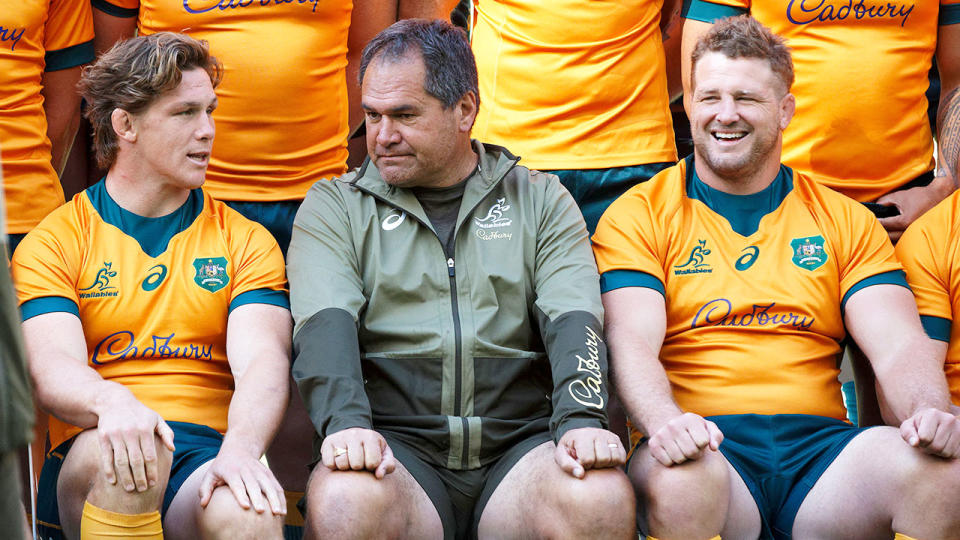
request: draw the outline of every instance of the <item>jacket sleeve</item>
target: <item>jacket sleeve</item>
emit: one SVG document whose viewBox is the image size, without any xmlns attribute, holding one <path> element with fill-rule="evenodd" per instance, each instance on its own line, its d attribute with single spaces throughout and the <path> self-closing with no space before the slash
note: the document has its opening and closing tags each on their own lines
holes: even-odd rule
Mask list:
<svg viewBox="0 0 960 540">
<path fill-rule="evenodd" d="M 538 226 L 535 274 L 535 312 L 551 366 L 554 387 L 552 395 L 553 411 L 550 424 L 555 443 L 570 429 L 585 427 L 607 427 L 606 408 L 608 396 L 606 347 L 603 338 L 599 278 L 583 218 L 573 199 L 554 176 L 546 174 L 545 199 Z"/>
<path fill-rule="evenodd" d="M 308 193 L 295 219 L 288 257 L 288 275 L 291 297 L 291 308 L 294 318 L 294 361 L 292 373 L 317 432 L 321 437 L 351 427 L 372 428 L 371 410 L 365 393 L 360 363 L 357 321 L 366 301 L 363 295 L 359 266 L 348 216 L 341 193 L 335 182 L 321 181 L 315 184 Z"/>
</svg>

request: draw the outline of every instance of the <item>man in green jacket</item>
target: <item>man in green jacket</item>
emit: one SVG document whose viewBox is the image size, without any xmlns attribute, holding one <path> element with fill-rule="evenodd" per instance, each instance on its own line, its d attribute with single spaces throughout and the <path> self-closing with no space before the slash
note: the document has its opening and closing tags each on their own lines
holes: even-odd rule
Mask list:
<svg viewBox="0 0 960 540">
<path fill-rule="evenodd" d="M 360 538 L 395 536 L 416 538 L 511 537 L 635 537 L 634 494 L 620 469 L 626 454 L 617 436 L 606 429 L 607 375 L 598 279 L 582 216 L 555 176 L 527 170 L 504 148 L 472 142 L 469 135 L 479 106 L 475 62 L 463 32 L 441 21 L 410 20 L 396 23 L 372 40 L 362 55 L 360 78 L 370 160 L 357 170 L 331 182 L 319 181 L 309 192 L 297 216 L 287 263 L 296 328 L 294 375 L 318 433 L 317 461 L 307 491 L 307 537 Z"/>
</svg>

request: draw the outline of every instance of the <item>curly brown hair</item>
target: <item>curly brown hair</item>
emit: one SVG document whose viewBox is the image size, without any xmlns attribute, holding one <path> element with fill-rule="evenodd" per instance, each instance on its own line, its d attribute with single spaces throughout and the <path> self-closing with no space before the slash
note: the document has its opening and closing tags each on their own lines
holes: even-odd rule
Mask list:
<svg viewBox="0 0 960 540">
<path fill-rule="evenodd" d="M 85 68 L 78 87 L 87 104 L 85 115 L 92 125 L 96 160 L 101 167 L 108 168 L 115 162 L 118 149 L 117 136 L 113 129 L 111 117 L 114 110 L 119 108 L 134 115 L 142 112 L 156 99 L 165 92 L 175 89 L 180 83 L 184 71 L 199 68 L 207 72 L 215 88 L 222 78 L 222 67 L 218 60 L 210 54 L 207 42 L 195 39 L 184 34 L 169 32 L 161 32 L 147 36 L 140 36 L 119 42 L 103 55 L 92 65 Z"/>
</svg>

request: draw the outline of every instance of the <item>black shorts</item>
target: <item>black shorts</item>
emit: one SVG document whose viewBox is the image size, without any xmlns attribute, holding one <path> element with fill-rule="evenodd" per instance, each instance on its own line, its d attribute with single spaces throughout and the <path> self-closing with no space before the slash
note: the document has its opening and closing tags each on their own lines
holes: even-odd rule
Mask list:
<svg viewBox="0 0 960 540">
<path fill-rule="evenodd" d="M 412 446 L 384 433 L 386 439 L 396 458 L 407 470 L 426 493 L 438 511 L 443 528 L 445 540 L 476 538 L 479 521 L 486 503 L 504 477 L 521 458 L 534 448 L 552 439 L 549 432 L 543 432 L 525 439 L 505 452 L 499 459 L 479 468 L 470 470 L 454 470 L 434 465 L 419 457 Z"/>
</svg>

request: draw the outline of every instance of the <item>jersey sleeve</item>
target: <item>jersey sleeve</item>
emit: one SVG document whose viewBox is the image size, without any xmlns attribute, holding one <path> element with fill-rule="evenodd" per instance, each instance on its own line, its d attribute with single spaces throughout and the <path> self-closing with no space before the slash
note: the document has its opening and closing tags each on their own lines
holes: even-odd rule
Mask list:
<svg viewBox="0 0 960 540">
<path fill-rule="evenodd" d="M 952 236 L 943 234 L 943 230 L 952 230 L 949 220 L 944 228 L 937 225 L 945 225 L 940 218 L 943 213 L 938 211 L 931 211 L 912 224 L 903 235 L 896 246 L 896 254 L 904 267 L 908 282 L 914 294 L 924 328 L 929 337 L 942 341 L 949 342 L 952 319 L 952 307 L 950 293 L 949 259 L 946 242 Z"/>
<path fill-rule="evenodd" d="M 71 68 L 91 61 L 95 58 L 93 41 L 94 33 L 91 7 L 88 0 L 51 0 L 44 33 L 45 71 L 54 71 Z"/>
<path fill-rule="evenodd" d="M 92 0 L 92 6 L 96 9 L 102 12 L 116 17 L 127 18 L 137 17 L 139 12 L 140 0 Z"/>
<path fill-rule="evenodd" d="M 721 18 L 745 14 L 749 12 L 750 4 L 750 0 L 683 0 L 682 15 L 684 18 L 696 20 L 709 23 L 712 23 Z"/>
<path fill-rule="evenodd" d="M 285 287 L 286 283 L 283 256 L 275 240 L 263 226 L 247 220 L 238 214 L 231 214 L 227 222 L 231 228 L 229 237 L 234 261 L 235 282 L 231 294 L 230 311 L 244 304 L 257 303 L 274 305 L 290 309 Z"/>
<path fill-rule="evenodd" d="M 78 226 L 67 219 L 71 205 L 67 205 L 51 215 L 26 236 L 15 251 L 11 267 L 23 321 L 49 312 L 68 312 L 79 316 L 77 285 L 81 261 L 81 233 Z"/>
<path fill-rule="evenodd" d="M 960 24 L 960 0 L 940 0 L 938 23 L 941 26 L 957 24 Z"/>
<path fill-rule="evenodd" d="M 856 292 L 868 286 L 880 284 L 894 284 L 909 288 L 888 236 L 873 214 L 863 206 L 845 197 L 835 197 L 830 212 L 837 228 L 833 240 L 839 267 L 841 306 L 845 306 L 847 300 Z"/>
<path fill-rule="evenodd" d="M 662 261 L 666 252 L 663 237 L 664 233 L 658 223 L 646 198 L 633 190 L 615 201 L 602 216 L 592 239 L 594 252 L 600 274 L 601 293 L 624 287 L 647 287 L 665 293 L 665 278 Z"/>
</svg>

